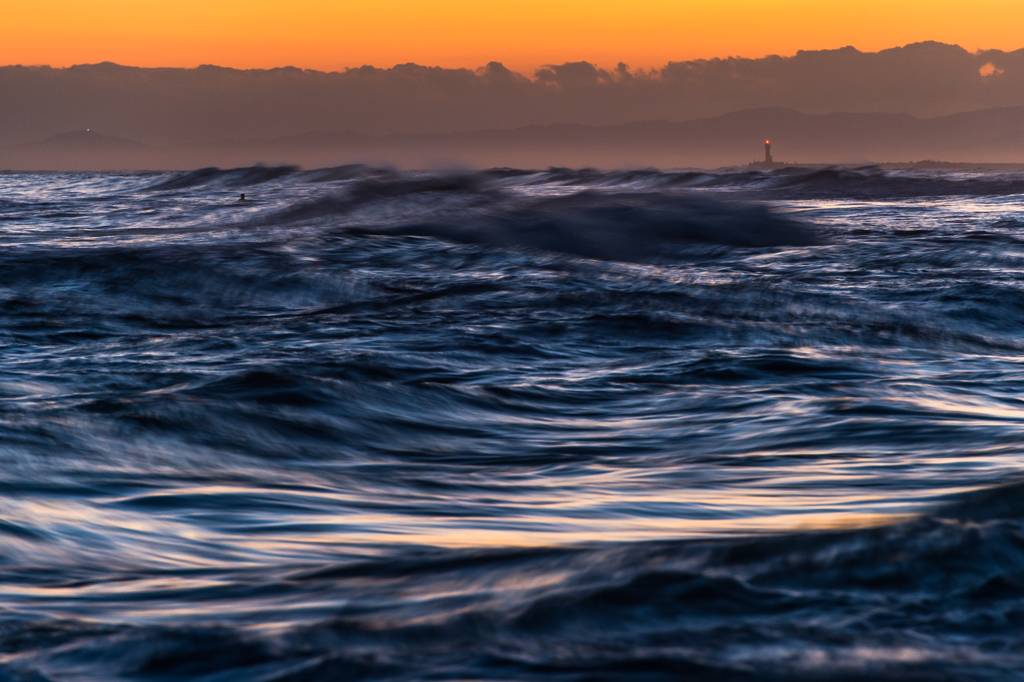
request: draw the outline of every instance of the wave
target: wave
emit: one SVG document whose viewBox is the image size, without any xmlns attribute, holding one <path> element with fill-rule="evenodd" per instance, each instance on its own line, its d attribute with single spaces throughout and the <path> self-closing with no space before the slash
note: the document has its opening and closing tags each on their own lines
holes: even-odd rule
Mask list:
<svg viewBox="0 0 1024 682">
<path fill-rule="evenodd" d="M 86 619 L 42 620 L 9 613 L 0 624 L 0 643 L 5 653 L 0 679 L 41 681 L 102 662 L 108 676 L 129 679 L 307 680 L 370 679 L 665 680 L 958 680 L 1019 680 L 1022 660 L 1018 624 L 1024 609 L 1024 526 L 1016 509 L 1010 517 L 997 513 L 967 520 L 930 516 L 889 526 L 771 536 L 620 544 L 594 547 L 484 550 L 420 550 L 365 560 L 212 576 L 209 570 L 166 588 L 168 574 L 118 573 L 109 589 L 96 576 L 61 582 L 51 575 L 26 575 L 23 579 L 68 591 L 88 589 L 93 606 L 109 598 L 118 608 L 173 607 L 185 597 L 196 615 L 182 625 L 107 625 Z M 249 619 L 269 604 L 294 623 L 271 634 L 249 626 Z M 1018 489 L 1001 488 L 1000 495 L 1020 494 Z"/>
<path fill-rule="evenodd" d="M 937 517 L 971 521 L 986 521 L 1002 519 L 1024 520 L 1024 481 L 1017 481 L 961 495 L 959 499 L 938 509 L 935 513 Z"/>
<path fill-rule="evenodd" d="M 342 166 L 307 171 L 303 173 L 304 181 L 316 183 L 331 182 L 353 180 L 363 178 L 370 178 L 382 180 L 394 180 L 400 178 L 401 174 L 393 169 L 372 167 L 362 164 L 350 164 Z"/>
<path fill-rule="evenodd" d="M 536 185 L 549 184 L 598 187 L 640 187 L 652 189 L 668 189 L 685 188 L 742 192 L 767 198 L 831 198 L 880 199 L 911 198 L 930 196 L 998 196 L 1024 193 L 1024 173 L 1017 171 L 962 171 L 888 170 L 873 166 L 851 168 L 838 166 L 825 168 L 793 166 L 773 170 L 737 169 L 714 171 L 663 171 L 655 169 L 619 171 L 555 168 L 530 173 L 529 182 Z M 503 168 L 500 177 L 523 177 Z"/>
<path fill-rule="evenodd" d="M 459 175 L 463 179 L 481 187 L 513 184 L 525 186 L 567 186 L 638 191 L 714 190 L 748 194 L 754 197 L 793 199 L 810 198 L 893 199 L 932 196 L 1000 196 L 1024 193 L 1024 173 L 1017 171 L 884 169 L 875 166 L 855 167 L 814 167 L 793 166 L 777 169 L 683 170 L 679 171 L 652 169 L 605 170 L 591 168 L 577 169 L 552 167 L 545 170 L 498 168 Z M 173 175 L 145 188 L 151 191 L 173 191 L 209 185 L 235 188 L 261 184 L 291 176 L 308 183 L 350 182 L 386 185 L 409 182 L 415 174 L 397 172 L 392 169 L 352 164 L 337 167 L 303 171 L 294 166 L 258 166 L 231 169 L 205 168 Z M 448 176 L 435 174 L 418 178 L 422 180 L 443 178 Z"/>
<path fill-rule="evenodd" d="M 428 236 L 457 242 L 505 247 L 521 247 L 576 255 L 589 258 L 630 262 L 647 262 L 663 254 L 663 246 L 676 242 L 700 242 L 742 247 L 810 246 L 822 243 L 807 226 L 774 214 L 764 206 L 731 204 L 694 197 L 680 197 L 661 194 L 606 195 L 595 193 L 581 193 L 568 197 L 542 200 L 532 204 L 458 223 L 448 222 L 418 223 L 386 228 L 370 227 L 359 229 L 362 233 L 420 236 Z"/>
<path fill-rule="evenodd" d="M 254 166 L 249 167 L 224 170 L 214 167 L 205 168 L 181 173 L 144 188 L 150 191 L 169 191 L 187 189 L 203 186 L 217 184 L 228 187 L 242 187 L 260 184 L 276 180 L 300 171 L 297 166 Z"/>
<path fill-rule="evenodd" d="M 299 204 L 263 220 L 262 224 L 281 224 L 345 216 L 375 201 L 438 193 L 460 193 L 485 199 L 468 210 L 449 211 L 438 220 L 403 222 L 364 221 L 346 228 L 351 233 L 368 235 L 421 236 L 468 244 L 527 248 L 606 260 L 645 262 L 663 255 L 664 247 L 681 242 L 697 242 L 744 247 L 810 246 L 824 243 L 811 226 L 773 212 L 764 205 L 722 201 L 705 197 L 654 192 L 640 193 L 608 193 L 586 191 L 559 197 L 539 199 L 497 195 L 497 190 L 481 182 L 478 175 L 391 181 L 358 182 L 347 194 Z"/>
<path fill-rule="evenodd" d="M 1020 173 L 905 171 L 891 171 L 870 167 L 858 169 L 837 168 L 817 169 L 777 176 L 784 179 L 774 184 L 772 190 L 784 195 L 861 198 L 870 199 L 908 198 L 931 196 L 980 196 L 1011 195 L 1024 193 L 1024 177 Z"/>
</svg>

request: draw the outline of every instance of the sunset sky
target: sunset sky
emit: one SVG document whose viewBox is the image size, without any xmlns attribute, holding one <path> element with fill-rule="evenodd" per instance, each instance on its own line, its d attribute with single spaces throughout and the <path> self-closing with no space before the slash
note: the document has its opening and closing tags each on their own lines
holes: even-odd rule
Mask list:
<svg viewBox="0 0 1024 682">
<path fill-rule="evenodd" d="M 408 62 L 449 67 L 477 67 L 493 60 L 526 74 L 542 64 L 584 60 L 609 68 L 622 61 L 635 68 L 657 67 L 671 61 L 730 56 L 758 57 L 770 54 L 791 55 L 799 49 L 827 49 L 850 45 L 868 52 L 927 39 L 958 44 L 970 50 L 985 48 L 1012 50 L 1024 47 L 1024 4 L 1019 0 L 799 0 L 505 0 L 347 0 L 36 0 L 20 2 L 6 1 L 0 31 L 0 64 L 46 64 L 57 66 L 111 61 L 126 65 L 192 67 L 203 63 L 242 68 L 265 68 L 288 65 L 321 70 L 336 70 L 368 64 L 383 67 Z"/>
</svg>

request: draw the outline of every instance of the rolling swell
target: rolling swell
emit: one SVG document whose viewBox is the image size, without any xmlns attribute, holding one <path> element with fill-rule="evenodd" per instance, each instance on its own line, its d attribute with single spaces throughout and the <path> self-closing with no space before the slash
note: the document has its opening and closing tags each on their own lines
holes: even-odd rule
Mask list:
<svg viewBox="0 0 1024 682">
<path fill-rule="evenodd" d="M 608 194 L 589 191 L 551 198 L 521 198 L 500 195 L 474 178 L 458 177 L 396 182 L 360 182 L 344 196 L 324 198 L 290 208 L 268 219 L 271 224 L 349 216 L 369 203 L 441 193 L 456 193 L 465 197 L 460 214 L 447 213 L 442 221 L 393 224 L 393 220 L 374 225 L 356 223 L 347 228 L 353 234 L 430 237 L 468 244 L 528 248 L 608 260 L 643 262 L 665 254 L 665 247 L 679 242 L 698 242 L 744 247 L 811 246 L 823 243 L 810 226 L 774 213 L 761 205 L 728 203 L 704 197 L 671 195 L 662 193 L 624 193 Z"/>
<path fill-rule="evenodd" d="M 415 224 L 384 228 L 356 228 L 359 233 L 427 236 L 469 243 L 532 248 L 608 260 L 644 262 L 663 254 L 663 245 L 681 242 L 702 242 L 742 247 L 812 246 L 822 243 L 809 228 L 792 220 L 775 215 L 763 207 L 730 205 L 708 199 L 651 194 L 638 195 L 622 194 L 611 196 L 594 193 L 581 193 L 571 196 L 548 199 L 500 214 L 486 216 L 463 224 L 441 223 Z"/>
</svg>

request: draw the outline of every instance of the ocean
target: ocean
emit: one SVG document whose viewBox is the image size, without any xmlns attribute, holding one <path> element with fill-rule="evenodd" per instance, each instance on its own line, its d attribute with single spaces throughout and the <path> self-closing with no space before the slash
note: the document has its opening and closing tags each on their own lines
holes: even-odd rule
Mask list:
<svg viewBox="0 0 1024 682">
<path fill-rule="evenodd" d="M 437 680 L 578 681 L 1024 680 L 1024 172 L 819 169 L 612 172 L 574 169 L 411 172 L 348 165 L 322 170 L 270 167 L 169 173 L 3 173 L 0 188 L 0 682 Z"/>
</svg>

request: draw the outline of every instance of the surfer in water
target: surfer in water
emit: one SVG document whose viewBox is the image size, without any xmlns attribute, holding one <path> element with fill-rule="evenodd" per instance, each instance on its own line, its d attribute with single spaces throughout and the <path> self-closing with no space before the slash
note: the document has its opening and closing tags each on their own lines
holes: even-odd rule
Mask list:
<svg viewBox="0 0 1024 682">
<path fill-rule="evenodd" d="M 241 193 L 240 195 L 239 202 L 247 202 L 245 193 Z"/>
</svg>

